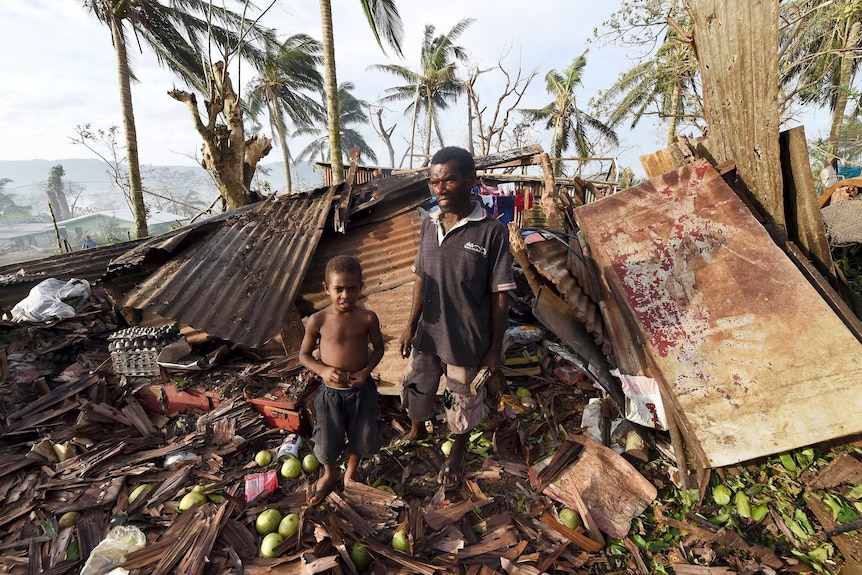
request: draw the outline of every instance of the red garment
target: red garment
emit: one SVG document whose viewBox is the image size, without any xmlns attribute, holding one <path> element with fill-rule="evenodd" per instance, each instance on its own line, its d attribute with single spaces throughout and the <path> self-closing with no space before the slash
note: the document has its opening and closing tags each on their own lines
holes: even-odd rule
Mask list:
<svg viewBox="0 0 862 575">
<path fill-rule="evenodd" d="M 533 202 L 533 195 L 530 193 L 524 193 L 522 194 L 516 194 L 515 199 L 515 211 L 519 212 L 532 208 Z"/>
</svg>

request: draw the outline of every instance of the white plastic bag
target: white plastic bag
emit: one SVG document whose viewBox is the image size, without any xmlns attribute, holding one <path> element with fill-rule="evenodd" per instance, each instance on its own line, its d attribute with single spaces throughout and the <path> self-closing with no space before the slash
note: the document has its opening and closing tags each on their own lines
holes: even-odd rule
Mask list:
<svg viewBox="0 0 862 575">
<path fill-rule="evenodd" d="M 625 416 L 628 420 L 641 425 L 659 430 L 667 430 L 667 420 L 658 384 L 655 379 L 642 376 L 635 376 L 623 374 L 619 374 L 625 399 Z"/>
<path fill-rule="evenodd" d="M 146 536 L 139 528 L 132 526 L 117 526 L 112 529 L 105 538 L 95 547 L 81 570 L 80 575 L 104 575 L 113 567 L 123 562 L 128 554 L 143 548 L 146 544 Z M 128 574 L 127 570 L 119 569 L 110 572 Z"/>
<path fill-rule="evenodd" d="M 13 322 L 38 322 L 55 319 L 74 317 L 76 309 L 63 301 L 77 298 L 75 304 L 79 306 L 89 299 L 90 293 L 90 284 L 86 280 L 73 278 L 67 281 L 50 278 L 41 282 L 32 288 L 28 296 L 22 300 L 12 308 L 11 313 Z"/>
</svg>

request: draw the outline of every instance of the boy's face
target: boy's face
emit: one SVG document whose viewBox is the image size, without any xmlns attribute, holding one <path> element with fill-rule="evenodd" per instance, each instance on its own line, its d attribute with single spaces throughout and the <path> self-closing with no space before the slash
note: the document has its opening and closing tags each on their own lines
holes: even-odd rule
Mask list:
<svg viewBox="0 0 862 575">
<path fill-rule="evenodd" d="M 324 290 L 329 296 L 333 307 L 336 311 L 346 313 L 354 309 L 362 287 L 361 277 L 357 274 L 338 272 L 332 272 L 329 276 L 327 281 L 322 283 Z"/>
</svg>

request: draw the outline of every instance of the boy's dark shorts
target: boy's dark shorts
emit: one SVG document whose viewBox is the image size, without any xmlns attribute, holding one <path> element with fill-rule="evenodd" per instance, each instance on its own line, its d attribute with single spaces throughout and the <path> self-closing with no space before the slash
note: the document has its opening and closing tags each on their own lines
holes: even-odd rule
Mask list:
<svg viewBox="0 0 862 575">
<path fill-rule="evenodd" d="M 383 444 L 383 438 L 381 430 L 381 415 L 377 389 L 373 379 L 369 378 L 362 387 L 339 389 L 321 384 L 316 393 L 314 402 L 316 414 L 315 426 L 313 432 L 315 457 L 324 465 L 335 462 L 339 459 L 346 448 L 362 457 L 367 457 L 379 451 Z"/>
</svg>

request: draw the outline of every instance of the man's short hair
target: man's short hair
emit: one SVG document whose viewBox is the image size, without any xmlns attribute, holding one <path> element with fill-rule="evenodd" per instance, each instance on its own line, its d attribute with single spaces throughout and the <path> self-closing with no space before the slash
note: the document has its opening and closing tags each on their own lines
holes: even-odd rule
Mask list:
<svg viewBox="0 0 862 575">
<path fill-rule="evenodd" d="M 435 153 L 431 160 L 431 165 L 453 162 L 455 165 L 459 175 L 470 175 L 475 173 L 476 169 L 475 163 L 472 155 L 465 149 L 453 146 L 448 146 L 441 149 Z"/>
<path fill-rule="evenodd" d="M 362 269 L 359 260 L 351 256 L 339 255 L 341 256 L 336 256 L 329 260 L 325 269 L 325 280 L 328 281 L 332 273 L 352 274 L 357 275 L 361 280 L 362 276 Z"/>
</svg>

